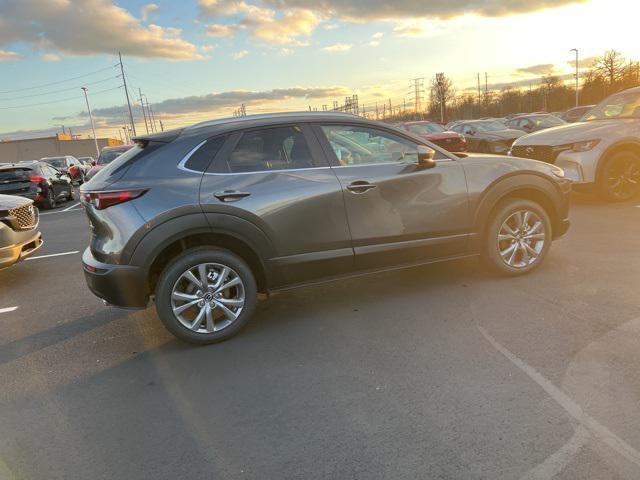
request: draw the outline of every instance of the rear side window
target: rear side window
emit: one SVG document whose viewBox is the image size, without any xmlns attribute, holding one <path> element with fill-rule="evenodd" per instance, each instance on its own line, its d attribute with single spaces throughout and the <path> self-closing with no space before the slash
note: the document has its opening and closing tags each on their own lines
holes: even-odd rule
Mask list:
<svg viewBox="0 0 640 480">
<path fill-rule="evenodd" d="M 199 172 L 203 172 L 207 170 L 211 162 L 220 150 L 226 140 L 225 136 L 214 138 L 209 140 L 192 155 L 184 165 L 186 169 Z"/>
<path fill-rule="evenodd" d="M 245 132 L 227 160 L 229 171 L 234 173 L 309 168 L 315 167 L 309 146 L 301 129 L 296 126 L 287 126 Z"/>
</svg>

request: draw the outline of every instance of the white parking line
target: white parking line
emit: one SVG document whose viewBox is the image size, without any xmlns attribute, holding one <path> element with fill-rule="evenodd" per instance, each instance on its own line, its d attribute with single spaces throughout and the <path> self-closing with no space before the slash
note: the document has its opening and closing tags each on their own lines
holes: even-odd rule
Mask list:
<svg viewBox="0 0 640 480">
<path fill-rule="evenodd" d="M 553 384 L 541 374 L 499 343 L 483 327 L 476 323 L 476 326 L 484 338 L 499 352 L 536 383 L 572 417 L 590 433 L 613 449 L 622 456 L 636 465 L 640 465 L 640 452 L 588 414 L 581 405 L 577 403 L 559 388 Z"/>
<path fill-rule="evenodd" d="M 74 208 L 80 205 L 80 202 L 78 202 L 73 205 L 62 210 L 62 212 L 66 212 L 69 211 Z"/>
<path fill-rule="evenodd" d="M 8 313 L 14 311 L 18 309 L 18 306 L 13 306 L 15 307 L 0 308 L 0 313 Z"/>
<path fill-rule="evenodd" d="M 29 257 L 24 260 L 29 261 L 39 259 L 61 256 L 70 255 L 79 253 L 79 251 L 72 251 L 68 252 L 65 252 L 53 254 L 44 255 L 40 256 Z"/>
<path fill-rule="evenodd" d="M 65 210 L 60 210 L 49 212 L 42 212 L 41 211 L 40 216 L 44 216 L 54 214 L 66 213 L 73 212 L 78 212 L 83 210 L 77 209 L 68 210 L 70 209 L 63 209 Z M 70 208 L 77 206 L 75 205 Z"/>
</svg>

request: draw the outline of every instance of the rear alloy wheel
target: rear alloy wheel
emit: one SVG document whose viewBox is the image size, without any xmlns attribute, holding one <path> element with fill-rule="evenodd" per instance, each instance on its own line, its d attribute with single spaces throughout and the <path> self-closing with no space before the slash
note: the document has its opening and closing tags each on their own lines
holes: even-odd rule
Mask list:
<svg viewBox="0 0 640 480">
<path fill-rule="evenodd" d="M 611 156 L 607 161 L 601 173 L 599 183 L 599 190 L 601 195 L 605 200 L 613 202 L 618 202 L 630 200 L 640 192 L 640 158 L 632 152 L 626 151 L 622 151 Z"/>
<path fill-rule="evenodd" d="M 249 319 L 255 306 L 257 294 L 255 280 L 249 268 L 243 260 L 232 253 L 224 250 L 198 248 L 184 253 L 170 264 L 162 274 L 156 289 L 156 308 L 161 319 L 166 328 L 179 338 L 191 343 L 208 344 L 224 340 L 236 334 Z"/>
<path fill-rule="evenodd" d="M 534 202 L 521 199 L 512 199 L 500 204 L 488 228 L 483 255 L 483 259 L 493 270 L 505 275 L 515 276 L 530 272 L 541 264 L 549 249 L 552 239 L 551 223 L 547 214 L 544 209 Z"/>
</svg>

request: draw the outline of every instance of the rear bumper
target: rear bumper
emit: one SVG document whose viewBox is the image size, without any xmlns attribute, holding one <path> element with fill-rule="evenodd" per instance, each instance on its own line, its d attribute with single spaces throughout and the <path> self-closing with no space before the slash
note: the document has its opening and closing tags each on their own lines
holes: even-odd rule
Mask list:
<svg viewBox="0 0 640 480">
<path fill-rule="evenodd" d="M 0 248 L 0 269 L 6 268 L 30 256 L 43 246 L 42 234 L 38 231 L 35 231 L 31 236 L 18 242 L 5 247 Z"/>
<path fill-rule="evenodd" d="M 85 280 L 92 293 L 109 304 L 123 308 L 146 308 L 149 302 L 149 294 L 146 273 L 143 268 L 134 266 L 106 264 L 96 261 L 88 247 L 83 254 L 82 261 Z"/>
</svg>

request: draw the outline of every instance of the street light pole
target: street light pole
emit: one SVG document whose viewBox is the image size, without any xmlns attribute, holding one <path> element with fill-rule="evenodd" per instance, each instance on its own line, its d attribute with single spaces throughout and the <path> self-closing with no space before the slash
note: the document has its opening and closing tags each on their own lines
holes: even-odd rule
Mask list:
<svg viewBox="0 0 640 480">
<path fill-rule="evenodd" d="M 99 157 L 100 153 L 96 136 L 94 124 L 90 107 L 88 99 L 88 93 L 87 95 L 88 89 L 85 87 L 81 87 L 84 93 L 86 102 L 91 125 L 92 129 L 95 146 L 96 149 L 96 153 Z"/>
<path fill-rule="evenodd" d="M 579 62 L 579 53 L 578 49 L 574 48 L 574 49 L 569 50 L 575 52 L 575 84 L 576 82 L 575 90 L 576 88 L 575 97 L 575 106 L 578 107 L 579 105 L 579 68 L 578 64 Z"/>
</svg>

